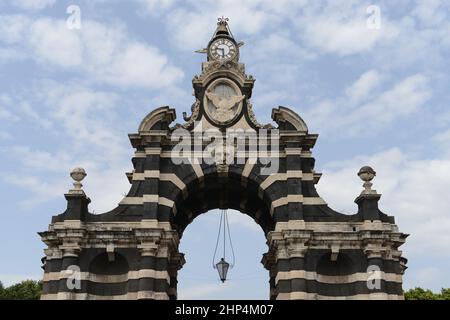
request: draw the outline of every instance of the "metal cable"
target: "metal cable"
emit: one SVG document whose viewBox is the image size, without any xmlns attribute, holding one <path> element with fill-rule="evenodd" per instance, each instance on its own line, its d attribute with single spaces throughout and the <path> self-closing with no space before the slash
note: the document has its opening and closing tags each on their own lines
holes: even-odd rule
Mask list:
<svg viewBox="0 0 450 320">
<path fill-rule="evenodd" d="M 222 211 L 220 219 L 219 230 L 216 243 L 215 249 L 212 262 L 213 268 L 216 269 L 215 261 L 215 257 L 217 252 L 219 242 L 221 231 L 222 221 L 223 211 Z"/>
<path fill-rule="evenodd" d="M 231 264 L 231 268 L 233 268 L 235 264 L 235 255 L 233 246 L 231 237 L 229 224 L 228 219 L 227 213 L 225 210 L 225 219 L 228 231 L 228 235 L 231 249 L 232 251 L 233 263 Z"/>
<path fill-rule="evenodd" d="M 218 246 L 222 230 L 222 222 L 223 224 L 223 258 L 226 259 L 226 235 L 228 234 L 229 241 L 232 253 L 232 263 L 229 268 L 233 268 L 235 264 L 235 256 L 234 249 L 232 241 L 227 212 L 227 210 L 221 209 L 221 214 L 218 233 L 212 262 L 214 270 L 215 268 L 216 270 L 215 259 L 217 253 L 218 247 Z"/>
<path fill-rule="evenodd" d="M 223 220 L 223 259 L 226 260 L 226 222 L 227 212 L 226 210 L 222 210 Z"/>
</svg>

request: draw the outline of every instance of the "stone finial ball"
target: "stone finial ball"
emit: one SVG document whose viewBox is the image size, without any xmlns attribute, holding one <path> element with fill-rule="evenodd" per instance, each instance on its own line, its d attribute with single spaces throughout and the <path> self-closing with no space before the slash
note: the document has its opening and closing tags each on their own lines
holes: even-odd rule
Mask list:
<svg viewBox="0 0 450 320">
<path fill-rule="evenodd" d="M 75 168 L 71 173 L 70 175 L 74 181 L 80 182 L 81 181 L 85 178 L 87 174 L 83 168 Z"/>
<path fill-rule="evenodd" d="M 359 170 L 358 175 L 363 181 L 368 182 L 372 180 L 376 175 L 376 173 L 374 170 L 374 169 L 369 166 L 364 166 Z"/>
</svg>

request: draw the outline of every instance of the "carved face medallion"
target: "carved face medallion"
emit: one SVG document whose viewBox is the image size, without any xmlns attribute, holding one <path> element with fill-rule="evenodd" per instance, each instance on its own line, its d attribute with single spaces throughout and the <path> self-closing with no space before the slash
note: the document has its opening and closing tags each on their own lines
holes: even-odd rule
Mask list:
<svg viewBox="0 0 450 320">
<path fill-rule="evenodd" d="M 223 78 L 214 81 L 206 90 L 204 98 L 204 104 L 205 110 L 210 119 L 212 120 L 217 124 L 226 124 L 231 122 L 235 119 L 242 109 L 243 101 L 246 97 L 241 92 L 238 86 L 233 81 Z"/>
</svg>

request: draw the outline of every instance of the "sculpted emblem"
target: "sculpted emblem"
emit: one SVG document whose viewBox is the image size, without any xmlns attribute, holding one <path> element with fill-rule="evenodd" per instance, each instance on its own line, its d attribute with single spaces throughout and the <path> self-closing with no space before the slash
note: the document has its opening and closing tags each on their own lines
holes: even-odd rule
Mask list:
<svg viewBox="0 0 450 320">
<path fill-rule="evenodd" d="M 206 112 L 213 121 L 220 124 L 225 124 L 230 122 L 236 118 L 242 108 L 242 103 L 245 98 L 245 96 L 241 94 L 239 87 L 233 82 L 227 79 L 218 79 L 211 84 L 206 90 L 204 103 Z"/>
</svg>

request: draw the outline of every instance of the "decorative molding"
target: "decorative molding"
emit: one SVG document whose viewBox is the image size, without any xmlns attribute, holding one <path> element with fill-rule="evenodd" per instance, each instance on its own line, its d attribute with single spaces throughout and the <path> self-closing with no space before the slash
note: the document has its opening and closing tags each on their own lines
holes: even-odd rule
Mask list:
<svg viewBox="0 0 450 320">
<path fill-rule="evenodd" d="M 142 291 L 136 292 L 130 292 L 126 294 L 122 295 L 114 295 L 104 296 L 96 295 L 85 293 L 80 293 L 62 292 L 55 294 L 45 294 L 41 295 L 41 300 L 135 300 L 144 299 L 165 300 L 169 300 L 169 296 L 164 292 Z"/>
<path fill-rule="evenodd" d="M 360 272 L 347 275 L 339 275 L 335 276 L 318 274 L 317 272 L 308 271 L 304 270 L 292 270 L 290 271 L 278 272 L 275 281 L 276 283 L 281 280 L 303 279 L 308 280 L 316 281 L 320 283 L 329 284 L 350 284 L 356 282 L 366 282 L 372 275 L 368 273 Z M 380 271 L 379 274 L 379 279 L 384 280 L 389 282 L 402 283 L 402 276 L 399 274 L 391 273 L 387 273 Z"/>
<path fill-rule="evenodd" d="M 253 76 L 247 76 L 245 72 L 245 65 L 236 61 L 230 60 L 214 60 L 216 61 L 203 62 L 202 73 L 193 77 L 193 82 L 205 82 L 209 77 L 215 73 L 223 71 L 228 72 L 234 73 L 239 79 L 243 80 L 247 80 L 254 81 Z"/>
<path fill-rule="evenodd" d="M 197 100 L 192 104 L 191 109 L 191 114 L 189 117 L 184 111 L 183 114 L 183 119 L 187 122 L 183 124 L 177 124 L 170 130 L 180 129 L 178 128 L 188 129 L 198 120 L 200 112 L 200 107 L 201 103 L 199 99 L 195 99 Z"/>
<path fill-rule="evenodd" d="M 87 272 L 79 272 L 79 280 L 84 281 L 88 281 L 96 283 L 104 284 L 121 283 L 126 282 L 130 280 L 137 280 L 147 278 L 157 279 L 161 279 L 165 280 L 170 284 L 170 277 L 167 271 L 161 271 L 150 269 L 143 269 L 135 271 L 129 271 L 128 273 L 112 275 L 106 275 L 98 274 Z M 45 273 L 43 280 L 45 282 L 56 281 L 69 278 L 72 276 L 64 270 L 60 272 L 55 272 Z"/>
<path fill-rule="evenodd" d="M 349 296 L 332 296 L 320 295 L 315 293 L 299 292 L 291 292 L 289 293 L 279 293 L 277 296 L 277 300 L 404 300 L 404 296 L 402 295 L 391 294 L 383 293 L 360 294 Z"/>
</svg>

